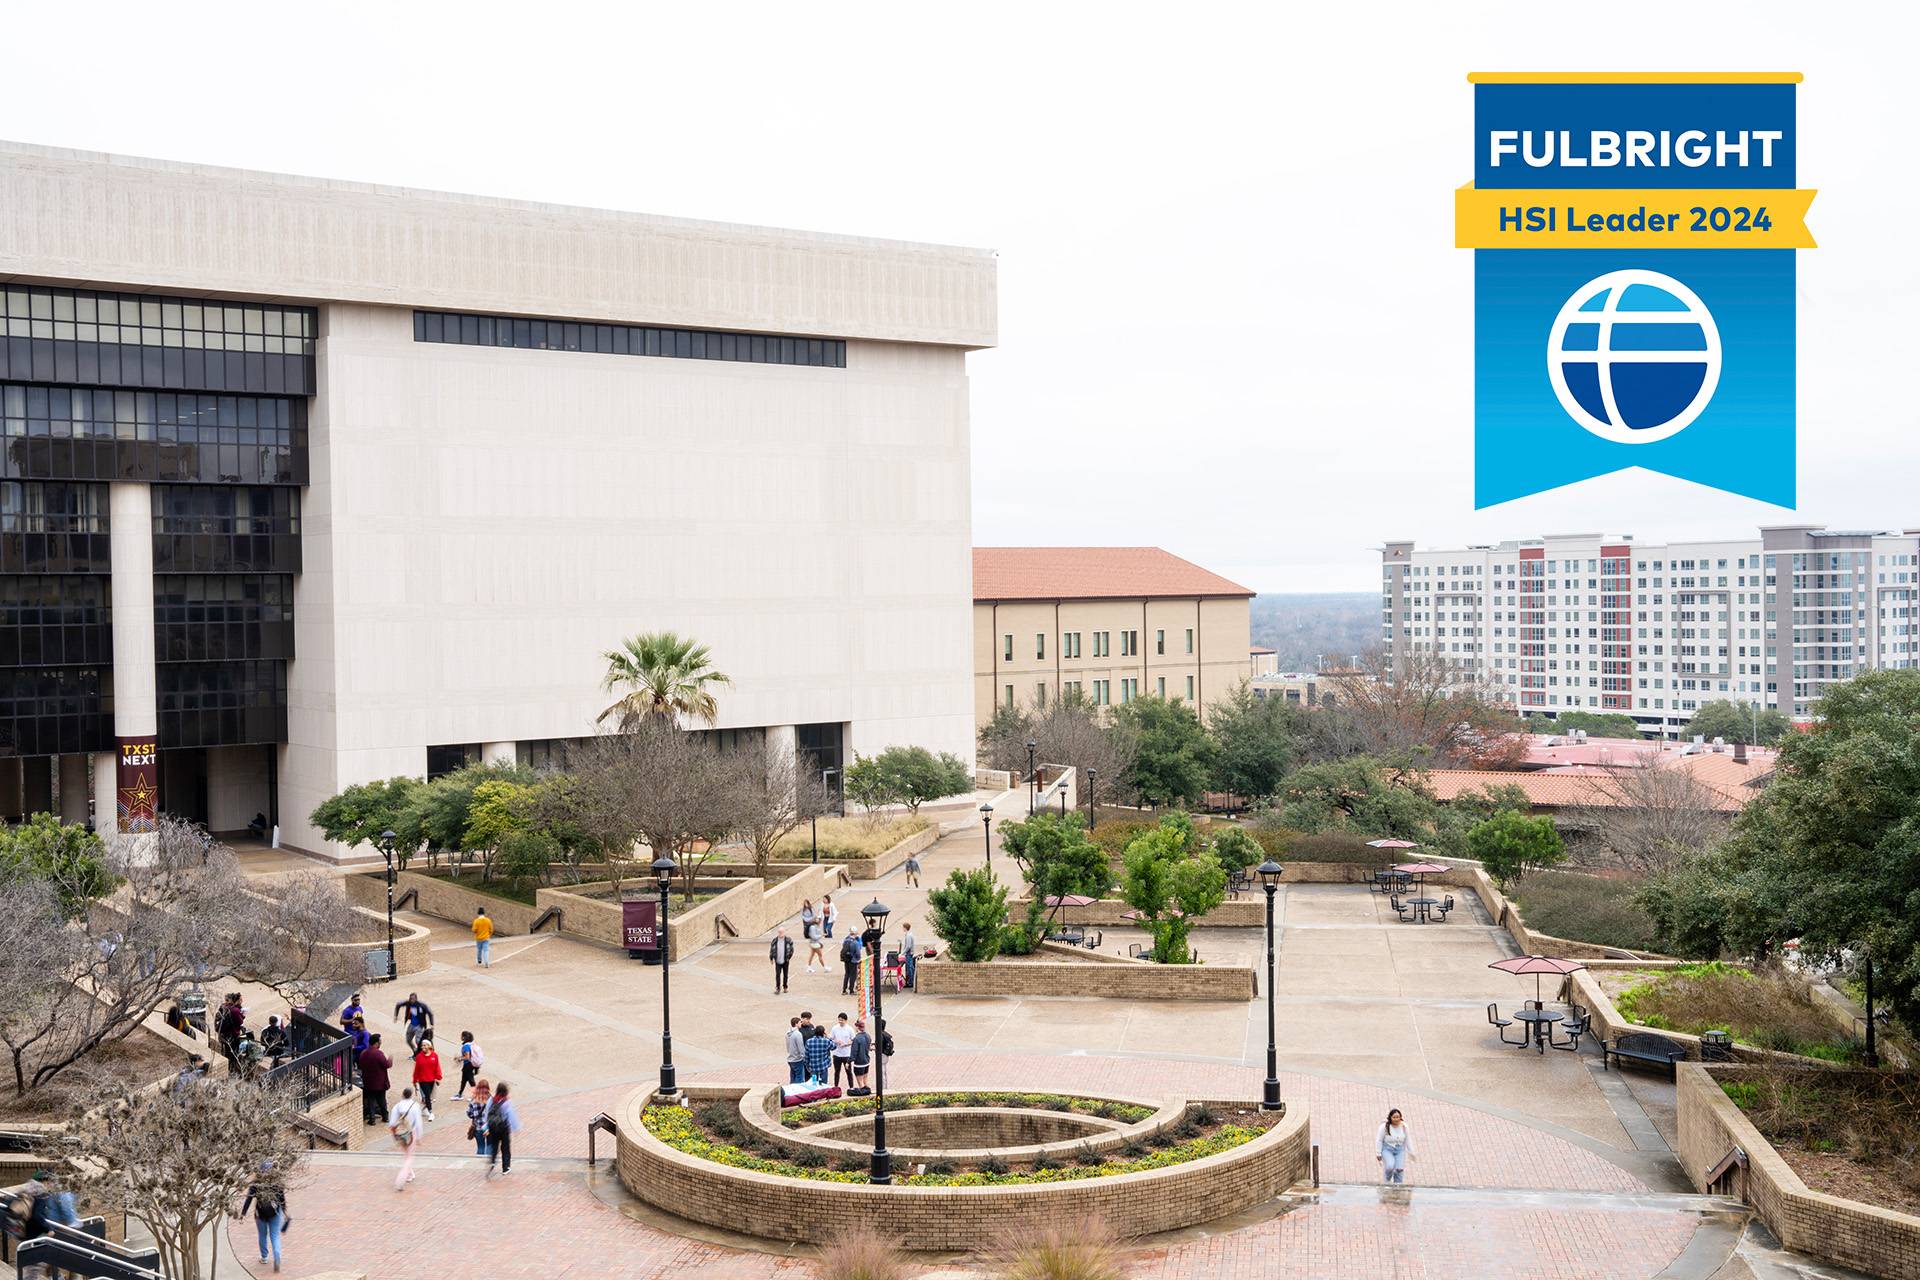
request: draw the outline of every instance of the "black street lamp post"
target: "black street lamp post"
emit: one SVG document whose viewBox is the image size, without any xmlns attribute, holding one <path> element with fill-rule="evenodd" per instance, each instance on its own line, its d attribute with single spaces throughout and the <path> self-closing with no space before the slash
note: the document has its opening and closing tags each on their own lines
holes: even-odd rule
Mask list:
<svg viewBox="0 0 1920 1280">
<path fill-rule="evenodd" d="M 881 1002 L 882 996 L 880 950 L 889 911 L 876 897 L 862 912 L 866 926 L 863 941 L 872 960 L 873 1033 L 870 1048 L 874 1079 L 874 1113 L 873 1148 L 870 1164 L 870 1183 L 877 1185 L 891 1184 L 890 1153 L 886 1147 L 884 1097 L 885 1056 L 882 1050 L 887 1041 Z"/>
<path fill-rule="evenodd" d="M 1865 1059 L 1867 1067 L 1874 1068 L 1879 1065 L 1877 1052 L 1872 960 L 1871 953 L 1863 953 L 1864 969 L 1863 973 L 1865 1012 Z"/>
<path fill-rule="evenodd" d="M 1275 906 L 1276 894 L 1283 867 L 1270 858 L 1257 867 L 1266 895 L 1266 959 L 1267 981 L 1266 985 L 1268 1030 L 1267 1045 L 1267 1069 L 1261 1108 L 1269 1111 L 1281 1109 L 1280 1085 L 1277 1076 L 1277 1056 L 1275 1006 Z"/>
<path fill-rule="evenodd" d="M 390 981 L 397 977 L 397 966 L 395 952 L 394 909 L 395 875 L 395 851 L 396 833 L 387 828 L 380 836 L 380 845 L 385 859 L 386 869 L 387 977 Z"/>
<path fill-rule="evenodd" d="M 677 1094 L 677 1079 L 672 1057 L 669 978 L 670 974 L 669 926 L 668 919 L 670 888 L 678 863 L 664 853 L 651 864 L 658 880 L 659 894 L 659 915 L 656 925 L 656 938 L 660 953 L 662 977 L 662 1053 L 659 1092 L 663 1097 Z"/>
<path fill-rule="evenodd" d="M 1030 817 L 1034 812 L 1037 806 L 1038 782 L 1036 767 L 1036 759 L 1037 745 L 1035 741 L 1029 740 L 1026 744 L 1029 767 L 1028 771 L 1030 796 L 1029 809 Z"/>
<path fill-rule="evenodd" d="M 987 866 L 991 867 L 991 826 L 993 811 L 992 803 L 983 803 L 979 808 L 982 817 L 985 836 L 984 846 Z"/>
<path fill-rule="evenodd" d="M 1090 831 L 1097 823 L 1096 781 L 1097 771 L 1094 767 L 1089 766 L 1087 770 L 1087 791 L 1088 827 Z"/>
</svg>

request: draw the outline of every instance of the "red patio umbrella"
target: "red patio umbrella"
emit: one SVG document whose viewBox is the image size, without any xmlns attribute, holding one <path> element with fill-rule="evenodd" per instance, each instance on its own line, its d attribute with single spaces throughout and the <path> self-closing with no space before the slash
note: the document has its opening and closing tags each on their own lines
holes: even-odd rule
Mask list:
<svg viewBox="0 0 1920 1280">
<path fill-rule="evenodd" d="M 1072 906 L 1084 906 L 1091 905 L 1099 900 L 1088 896 L 1073 894 L 1066 895 L 1052 895 L 1044 899 L 1044 904 L 1049 907 Z"/>
<path fill-rule="evenodd" d="M 1447 866 L 1423 862 L 1415 862 L 1404 864 L 1397 864 L 1393 869 L 1400 872 L 1414 875 L 1419 878 L 1419 887 L 1424 888 L 1424 874 L 1441 874 L 1449 870 Z"/>
<path fill-rule="evenodd" d="M 1562 976 L 1587 967 L 1584 963 L 1576 961 L 1531 954 L 1523 956 L 1509 958 L 1490 963 L 1489 968 L 1522 975 L 1532 973 L 1536 978 L 1536 1002 L 1541 1001 L 1540 978 L 1548 974 Z"/>
</svg>

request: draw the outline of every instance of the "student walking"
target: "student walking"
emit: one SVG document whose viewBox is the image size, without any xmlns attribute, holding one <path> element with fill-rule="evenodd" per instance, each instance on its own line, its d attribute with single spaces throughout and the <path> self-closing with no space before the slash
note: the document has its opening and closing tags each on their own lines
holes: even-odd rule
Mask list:
<svg viewBox="0 0 1920 1280">
<path fill-rule="evenodd" d="M 270 1260 L 275 1272 L 281 1271 L 282 1255 L 281 1248 L 282 1234 L 290 1223 L 285 1188 L 279 1182 L 268 1177 L 269 1167 L 263 1165 L 261 1178 L 248 1187 L 240 1212 L 243 1217 L 251 1207 L 255 1217 L 260 1260 L 264 1264 Z"/>
<path fill-rule="evenodd" d="M 770 958 L 774 971 L 774 990 L 775 994 L 784 993 L 788 987 L 790 966 L 795 947 L 793 940 L 789 936 L 783 927 L 778 929 L 770 947 Z"/>
<path fill-rule="evenodd" d="M 906 884 L 910 887 L 919 888 L 920 884 L 921 865 L 916 856 L 910 855 L 905 862 L 904 867 Z"/>
<path fill-rule="evenodd" d="M 394 1107 L 388 1128 L 405 1156 L 395 1179 L 395 1190 L 400 1191 L 414 1179 L 413 1164 L 423 1130 L 422 1107 L 412 1087 L 402 1089 L 401 1101 Z"/>
<path fill-rule="evenodd" d="M 458 1054 L 458 1059 L 460 1066 L 460 1077 L 454 1098 L 459 1101 L 467 1088 L 478 1080 L 478 1070 L 484 1061 L 484 1056 L 471 1031 L 462 1031 Z"/>
<path fill-rule="evenodd" d="M 474 1081 L 472 1096 L 465 1109 L 470 1121 L 466 1137 L 476 1142 L 477 1155 L 484 1157 L 490 1154 L 491 1147 L 487 1132 L 487 1112 L 491 1097 L 490 1086 L 484 1078 Z"/>
<path fill-rule="evenodd" d="M 488 1177 L 492 1174 L 496 1155 L 503 1175 L 511 1171 L 511 1136 L 520 1129 L 516 1112 L 510 1099 L 510 1087 L 504 1080 L 494 1091 L 485 1114 L 486 1122 L 485 1130 L 490 1148 L 488 1155 Z"/>
<path fill-rule="evenodd" d="M 904 976 L 905 984 L 909 989 L 914 988 L 917 972 L 918 944 L 914 934 L 911 921 L 904 923 L 900 944 L 900 951 L 904 967 Z"/>
<path fill-rule="evenodd" d="M 349 1032 L 353 1037 L 355 1057 L 366 1049 L 372 1038 L 366 1027 L 364 1016 L 356 1014 L 349 1028 Z"/>
<path fill-rule="evenodd" d="M 801 1019 L 797 1016 L 790 1019 L 790 1027 L 786 1037 L 787 1062 L 789 1071 L 789 1083 L 802 1083 L 806 1077 L 806 1037 L 801 1028 Z"/>
<path fill-rule="evenodd" d="M 410 992 L 407 999 L 397 1004 L 393 1015 L 396 1020 L 404 1020 L 405 1038 L 411 1053 L 417 1054 L 419 1041 L 431 1033 L 433 1018 L 431 1009 L 419 999 L 417 993 Z"/>
<path fill-rule="evenodd" d="M 808 938 L 812 937 L 811 927 L 819 921 L 819 915 L 811 899 L 804 899 L 799 915 L 801 937 Z"/>
<path fill-rule="evenodd" d="M 361 993 L 355 991 L 342 1009 L 340 1015 L 340 1024 L 345 1031 L 352 1033 L 356 1019 L 362 1018 L 364 1014 Z"/>
<path fill-rule="evenodd" d="M 872 1041 L 866 1029 L 865 1020 L 855 1020 L 854 1033 L 850 1047 L 850 1059 L 854 1093 L 867 1093 L 867 1082 L 871 1058 Z"/>
<path fill-rule="evenodd" d="M 1404 1184 L 1406 1164 L 1413 1158 L 1413 1145 L 1400 1110 L 1396 1108 L 1390 1111 L 1376 1135 L 1377 1158 L 1382 1167 L 1384 1182 L 1388 1184 Z"/>
<path fill-rule="evenodd" d="M 840 957 L 843 967 L 843 995 L 856 995 L 859 965 L 864 948 L 858 935 L 849 934 L 843 938 L 840 949 Z"/>
<path fill-rule="evenodd" d="M 475 940 L 476 956 L 476 964 L 481 967 L 490 967 L 490 942 L 494 929 L 494 923 L 482 907 L 478 910 L 470 927 Z"/>
<path fill-rule="evenodd" d="M 807 943 L 809 947 L 807 973 L 814 973 L 816 961 L 821 972 L 825 972 L 827 967 L 823 952 L 824 943 L 821 922 L 816 919 L 805 925 Z"/>
<path fill-rule="evenodd" d="M 806 1040 L 806 1062 L 808 1079 L 823 1087 L 827 1084 L 831 1070 L 833 1046 L 823 1026 L 814 1026 Z"/>
<path fill-rule="evenodd" d="M 433 1121 L 433 1099 L 436 1088 L 443 1077 L 441 1061 L 431 1039 L 427 1038 L 420 1041 L 413 1063 L 413 1081 L 418 1092 L 426 1121 Z"/>
<path fill-rule="evenodd" d="M 851 1062 L 853 1032 L 846 1013 L 840 1013 L 836 1023 L 827 1031 L 832 1047 L 832 1083 L 840 1087 L 844 1076 L 846 1087 L 850 1087 L 852 1079 Z"/>
<path fill-rule="evenodd" d="M 369 1037 L 369 1043 L 357 1058 L 363 1093 L 363 1117 L 366 1124 L 389 1120 L 387 1093 L 390 1087 L 389 1072 L 393 1062 L 381 1049 L 381 1037 L 377 1034 Z"/>
<path fill-rule="evenodd" d="M 821 914 L 824 936 L 829 939 L 833 936 L 838 917 L 838 911 L 830 895 L 823 895 Z"/>
</svg>

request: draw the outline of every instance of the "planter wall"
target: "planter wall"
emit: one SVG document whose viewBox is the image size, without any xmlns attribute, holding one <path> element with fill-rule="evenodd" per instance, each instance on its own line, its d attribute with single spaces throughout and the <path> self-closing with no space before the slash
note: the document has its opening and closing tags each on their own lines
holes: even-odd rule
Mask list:
<svg viewBox="0 0 1920 1280">
<path fill-rule="evenodd" d="M 1080 949 L 1047 945 L 1040 954 L 1060 955 L 1060 960 L 1000 959 L 979 964 L 942 959 L 921 960 L 917 969 L 917 990 L 921 996 L 1071 996 L 1139 1000 L 1251 1000 L 1257 995 L 1255 971 L 1251 966 L 1213 965 L 1162 965 L 1147 961 L 1084 952 L 1074 956 Z"/>
<path fill-rule="evenodd" d="M 762 880 L 752 878 L 739 881 L 719 896 L 670 917 L 669 956 L 676 962 L 717 939 L 719 918 L 724 914 L 743 936 L 752 936 L 762 894 Z M 621 902 L 587 897 L 588 892 L 611 889 L 611 883 L 603 881 L 559 889 L 543 888 L 535 892 L 538 909 L 561 908 L 561 932 L 613 947 L 624 947 L 624 922 Z M 628 879 L 629 892 L 638 887 L 645 890 L 640 896 L 658 897 L 651 880 Z"/>
<path fill-rule="evenodd" d="M 833 861 L 845 868 L 854 880 L 878 879 L 902 865 L 908 857 L 929 847 L 941 837 L 940 826 L 936 823 L 906 837 L 879 855 L 869 858 L 836 856 Z"/>
<path fill-rule="evenodd" d="M 417 892 L 417 903 L 412 907 L 422 914 L 463 924 L 470 924 L 478 910 L 483 908 L 494 923 L 496 936 L 527 934 L 539 908 L 464 887 L 438 876 L 406 871 L 395 874 L 395 899 L 410 890 Z M 359 906 L 384 915 L 386 896 L 385 876 L 383 872 L 350 874 L 341 878 L 346 895 Z"/>
<path fill-rule="evenodd" d="M 1749 1167 L 1736 1175 L 1736 1190 L 1787 1248 L 1889 1280 L 1920 1280 L 1920 1218 L 1810 1190 L 1724 1092 L 1719 1082 L 1747 1074 L 1742 1068 L 1682 1064 L 1678 1070 L 1677 1098 L 1678 1156 L 1697 1189 L 1706 1190 L 1705 1174 L 1736 1145 L 1747 1153 Z"/>
</svg>

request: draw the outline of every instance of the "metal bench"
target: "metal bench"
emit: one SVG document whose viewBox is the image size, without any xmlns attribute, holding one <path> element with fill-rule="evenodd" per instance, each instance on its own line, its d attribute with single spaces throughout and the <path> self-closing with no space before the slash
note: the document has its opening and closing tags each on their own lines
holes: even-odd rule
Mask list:
<svg viewBox="0 0 1920 1280">
<path fill-rule="evenodd" d="M 1572 1052 L 1578 1052 L 1580 1039 L 1590 1030 L 1590 1011 L 1584 1006 L 1574 1004 L 1569 1007 L 1569 1014 L 1560 1026 L 1567 1036 L 1565 1042 L 1555 1039 L 1548 1040 L 1550 1047 Z"/>
<path fill-rule="evenodd" d="M 1490 1024 L 1496 1027 L 1503 1043 L 1520 1047 L 1527 1047 L 1529 1040 L 1528 1036 L 1523 1032 L 1522 1037 L 1517 1041 L 1509 1039 L 1506 1034 L 1506 1028 L 1513 1026 L 1513 1020 L 1500 1018 L 1497 1003 L 1489 1003 L 1487 1007 L 1487 1017 Z"/>
<path fill-rule="evenodd" d="M 1609 1059 L 1624 1062 L 1629 1061 L 1664 1067 L 1670 1074 L 1677 1075 L 1676 1064 L 1687 1059 L 1688 1055 L 1684 1046 L 1678 1042 L 1656 1034 L 1645 1032 L 1633 1032 L 1618 1036 L 1611 1045 L 1602 1042 L 1603 1069 L 1610 1069 Z"/>
</svg>

